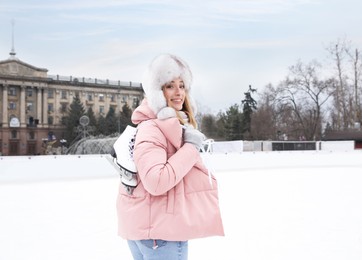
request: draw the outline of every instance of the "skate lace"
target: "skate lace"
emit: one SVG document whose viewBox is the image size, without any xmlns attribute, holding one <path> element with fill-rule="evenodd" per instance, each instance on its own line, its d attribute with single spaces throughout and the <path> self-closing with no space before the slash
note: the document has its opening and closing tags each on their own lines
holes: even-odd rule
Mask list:
<svg viewBox="0 0 362 260">
<path fill-rule="evenodd" d="M 134 154 L 135 139 L 135 135 L 134 137 L 130 139 L 128 146 L 128 152 L 130 153 L 128 153 L 130 157 L 129 157 L 133 162 L 134 160 L 134 156 L 133 158 Z"/>
<path fill-rule="evenodd" d="M 212 167 L 211 168 L 210 158 L 209 158 L 212 151 L 212 145 L 214 141 L 213 139 L 208 139 L 203 142 L 203 147 L 202 145 L 201 151 L 203 154 L 203 162 L 208 172 L 209 182 L 211 186 L 212 187 L 213 187 L 212 178 L 212 174 L 214 171 Z M 205 146 L 207 146 L 207 148 L 205 151 Z"/>
</svg>

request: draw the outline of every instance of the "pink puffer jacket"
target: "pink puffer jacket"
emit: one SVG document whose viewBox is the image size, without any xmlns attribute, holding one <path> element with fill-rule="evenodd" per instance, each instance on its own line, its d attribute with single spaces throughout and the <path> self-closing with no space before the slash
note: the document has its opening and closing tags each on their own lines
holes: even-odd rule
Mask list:
<svg viewBox="0 0 362 260">
<path fill-rule="evenodd" d="M 160 239 L 172 241 L 185 241 L 191 239 L 218 235 L 223 236 L 224 232 L 219 207 L 217 183 L 214 177 L 212 179 L 213 185 L 210 184 L 207 170 L 203 164 L 199 153 L 192 144 L 183 144 L 182 137 L 182 128 L 177 118 L 171 118 L 163 120 L 156 119 L 156 115 L 151 111 L 144 100 L 132 115 L 132 122 L 139 124 L 135 145 L 134 156 L 138 171 L 140 182 L 132 195 L 128 195 L 124 187 L 120 185 L 117 203 L 117 208 L 119 228 L 118 232 L 121 237 L 131 240 L 152 239 Z"/>
</svg>

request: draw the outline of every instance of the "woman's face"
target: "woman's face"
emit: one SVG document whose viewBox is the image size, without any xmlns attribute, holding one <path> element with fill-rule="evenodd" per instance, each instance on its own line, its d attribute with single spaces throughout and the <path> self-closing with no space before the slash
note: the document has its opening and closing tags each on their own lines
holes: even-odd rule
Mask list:
<svg viewBox="0 0 362 260">
<path fill-rule="evenodd" d="M 185 95 L 186 95 L 184 83 L 181 78 L 175 78 L 170 82 L 164 85 L 162 89 L 167 103 L 167 107 L 171 107 L 178 111 L 182 110 L 183 104 L 185 99 Z"/>
</svg>

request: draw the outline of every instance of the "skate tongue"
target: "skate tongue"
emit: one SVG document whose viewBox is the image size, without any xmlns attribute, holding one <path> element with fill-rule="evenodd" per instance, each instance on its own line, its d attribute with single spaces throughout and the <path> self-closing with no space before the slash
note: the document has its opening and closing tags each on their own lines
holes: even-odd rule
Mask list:
<svg viewBox="0 0 362 260">
<path fill-rule="evenodd" d="M 118 172 L 119 172 L 122 184 L 126 187 L 127 193 L 131 195 L 135 187 L 137 187 L 138 181 L 137 170 L 136 166 L 134 162 L 133 154 L 137 129 L 138 128 L 128 125 L 121 135 L 117 139 L 113 146 L 114 150 L 114 163 L 119 167 Z"/>
<path fill-rule="evenodd" d="M 212 174 L 214 171 L 211 166 L 210 160 L 209 156 L 213 149 L 212 148 L 214 141 L 213 139 L 206 139 L 203 143 L 202 148 L 201 146 L 201 151 L 203 155 L 203 162 L 208 172 L 209 182 L 212 188 L 213 188 L 212 178 Z M 205 148 L 206 146 L 206 150 Z"/>
<path fill-rule="evenodd" d="M 137 170 L 134 162 L 133 155 L 136 134 L 138 129 L 129 125 L 128 125 L 124 131 L 119 137 L 116 141 L 113 146 L 115 151 L 118 165 L 130 172 L 137 173 Z"/>
</svg>

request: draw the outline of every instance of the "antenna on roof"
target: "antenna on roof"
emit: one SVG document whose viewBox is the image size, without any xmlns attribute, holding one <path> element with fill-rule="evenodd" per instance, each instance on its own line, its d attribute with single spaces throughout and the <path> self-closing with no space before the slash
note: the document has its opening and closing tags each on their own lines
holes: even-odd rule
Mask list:
<svg viewBox="0 0 362 260">
<path fill-rule="evenodd" d="M 11 20 L 12 28 L 12 48 L 10 53 L 11 57 L 10 58 L 14 59 L 16 54 L 14 46 L 14 29 L 15 23 L 14 19 Z"/>
</svg>

